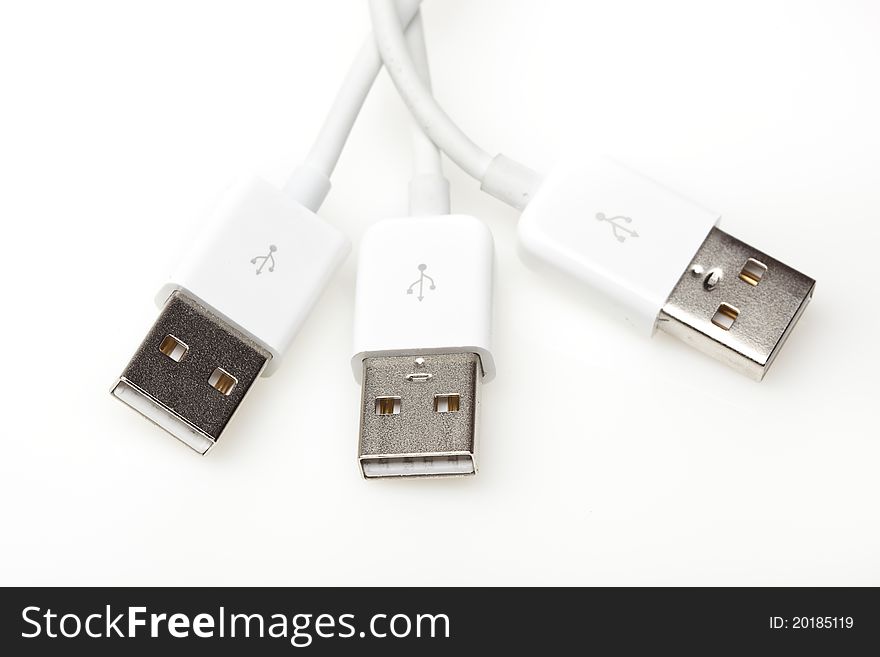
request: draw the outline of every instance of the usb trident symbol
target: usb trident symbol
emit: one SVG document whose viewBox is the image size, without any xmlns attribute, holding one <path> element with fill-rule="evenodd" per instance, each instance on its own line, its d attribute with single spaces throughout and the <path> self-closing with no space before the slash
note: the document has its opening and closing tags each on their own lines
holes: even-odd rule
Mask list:
<svg viewBox="0 0 880 657">
<path fill-rule="evenodd" d="M 269 263 L 268 272 L 270 273 L 274 271 L 275 265 L 275 261 L 273 253 L 277 251 L 277 248 L 274 244 L 269 246 L 269 251 L 267 255 L 255 257 L 250 260 L 251 264 L 256 264 L 260 260 L 260 264 L 256 271 L 256 275 L 260 275 L 264 267 Z"/>
<path fill-rule="evenodd" d="M 426 279 L 430 281 L 429 289 L 432 290 L 436 289 L 435 283 L 433 278 L 425 273 L 427 265 L 423 264 L 419 264 L 418 269 L 420 273 L 419 279 L 412 283 L 406 291 L 407 294 L 413 294 L 414 288 L 418 285 L 418 300 L 422 301 L 424 297 L 423 292 L 424 284 Z"/>
<path fill-rule="evenodd" d="M 623 243 L 628 237 L 635 238 L 639 236 L 636 231 L 618 223 L 617 220 L 622 220 L 627 223 L 631 223 L 632 219 L 626 216 L 620 216 L 608 217 L 603 213 L 596 213 L 596 219 L 599 221 L 606 221 L 611 225 L 614 236 L 619 242 Z"/>
</svg>

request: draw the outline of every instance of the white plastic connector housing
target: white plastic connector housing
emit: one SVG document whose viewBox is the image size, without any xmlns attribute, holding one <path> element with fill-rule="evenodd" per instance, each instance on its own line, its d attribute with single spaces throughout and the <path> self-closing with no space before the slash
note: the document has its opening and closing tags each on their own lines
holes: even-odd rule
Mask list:
<svg viewBox="0 0 880 657">
<path fill-rule="evenodd" d="M 268 376 L 279 367 L 280 358 L 292 341 L 333 274 L 349 252 L 350 243 L 347 237 L 276 187 L 261 179 L 250 179 L 234 186 L 225 193 L 208 218 L 200 234 L 166 285 L 162 287 L 155 300 L 161 308 L 174 290 L 185 290 L 267 350 L 272 356 L 263 373 Z"/>
<path fill-rule="evenodd" d="M 362 379 L 363 360 L 368 357 L 401 355 L 415 353 L 475 353 L 480 356 L 485 382 L 495 376 L 495 364 L 491 350 L 492 281 L 494 244 L 490 232 L 483 222 L 464 214 L 432 217 L 389 219 L 377 223 L 365 233 L 360 248 L 355 306 L 353 371 L 359 383 Z"/>
<path fill-rule="evenodd" d="M 671 191 L 654 181 L 607 157 L 569 161 L 553 169 L 525 209 L 518 226 L 520 249 L 527 263 L 547 265 L 570 275 L 602 293 L 613 301 L 620 318 L 646 335 L 653 334 L 658 316 L 685 269 L 711 230 L 719 222 L 719 215 Z"/>
</svg>

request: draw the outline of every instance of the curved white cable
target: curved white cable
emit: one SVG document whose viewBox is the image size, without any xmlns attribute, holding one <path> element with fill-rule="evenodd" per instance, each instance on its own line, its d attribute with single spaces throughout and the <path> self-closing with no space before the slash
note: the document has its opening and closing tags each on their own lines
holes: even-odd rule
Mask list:
<svg viewBox="0 0 880 657">
<path fill-rule="evenodd" d="M 451 119 L 433 97 L 429 88 L 420 77 L 407 45 L 401 20 L 393 0 L 370 0 L 370 11 L 376 43 L 386 68 L 401 96 L 425 134 L 458 165 L 467 173 L 481 182 L 481 189 L 520 210 L 525 207 L 540 182 L 539 174 L 501 154 L 494 157 L 474 143 Z"/>
<path fill-rule="evenodd" d="M 378 1 L 370 0 L 370 10 L 376 44 L 387 69 L 404 101 L 426 134 L 454 161 L 470 175 L 478 180 L 482 179 L 492 160 L 492 156 L 478 146 L 465 135 L 434 100 L 429 90 L 419 76 L 407 46 L 402 27 L 393 1 Z"/>
<path fill-rule="evenodd" d="M 286 192 L 315 212 L 319 208 L 330 188 L 330 178 L 365 100 L 382 66 L 382 60 L 374 38 L 370 33 L 361 47 L 353 62 L 322 126 L 303 164 L 292 175 L 285 186 Z M 399 12 L 399 25 L 408 25 L 418 11 L 421 0 L 399 0 L 391 3 L 392 11 Z"/>
</svg>

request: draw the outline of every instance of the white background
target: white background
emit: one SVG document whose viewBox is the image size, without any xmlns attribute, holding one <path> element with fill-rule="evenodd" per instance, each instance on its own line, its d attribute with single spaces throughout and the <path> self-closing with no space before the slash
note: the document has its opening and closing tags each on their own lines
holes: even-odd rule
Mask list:
<svg viewBox="0 0 880 657">
<path fill-rule="evenodd" d="M 276 376 L 260 382 L 212 455 L 201 459 L 107 394 L 155 316 L 153 296 L 198 219 L 226 184 L 253 170 L 280 181 L 305 153 L 369 23 L 361 0 L 33 2 L 0 4 L 0 216 L 2 223 L 0 530 L 1 584 L 285 584 L 880 584 L 880 434 L 877 424 L 880 305 L 877 300 L 880 179 L 880 7 L 876 2 L 586 2 L 433 0 L 424 8 L 437 96 L 480 144 L 544 170 L 574 139 L 611 152 L 724 215 L 723 228 L 818 279 L 814 300 L 765 380 L 757 385 L 663 334 L 648 341 L 603 316 L 586 291 L 551 283 L 523 267 L 514 248 L 516 213 L 484 195 L 450 163 L 454 209 L 481 217 L 491 226 L 497 242 L 495 351 L 499 377 L 484 389 L 481 473 L 467 480 L 364 482 L 355 465 L 359 394 L 349 364 L 356 251 L 337 275 Z M 405 213 L 410 160 L 408 118 L 383 72 L 352 137 L 321 215 L 357 240 L 372 221 Z"/>
</svg>

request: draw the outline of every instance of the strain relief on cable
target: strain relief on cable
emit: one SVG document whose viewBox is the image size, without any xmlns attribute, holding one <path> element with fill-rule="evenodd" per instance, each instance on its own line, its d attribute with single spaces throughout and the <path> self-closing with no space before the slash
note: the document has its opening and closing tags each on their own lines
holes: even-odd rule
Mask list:
<svg viewBox="0 0 880 657">
<path fill-rule="evenodd" d="M 499 153 L 492 161 L 484 174 L 481 186 L 481 190 L 517 209 L 522 210 L 526 207 L 540 185 L 541 178 L 537 172 Z"/>
<path fill-rule="evenodd" d="M 290 177 L 284 187 L 285 193 L 310 210 L 317 212 L 323 203 L 331 187 L 331 183 L 328 176 L 314 167 L 305 164 L 299 166 Z"/>
</svg>

